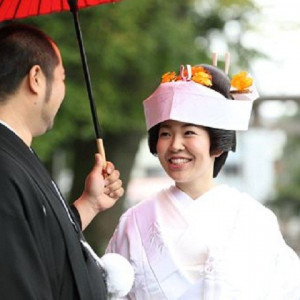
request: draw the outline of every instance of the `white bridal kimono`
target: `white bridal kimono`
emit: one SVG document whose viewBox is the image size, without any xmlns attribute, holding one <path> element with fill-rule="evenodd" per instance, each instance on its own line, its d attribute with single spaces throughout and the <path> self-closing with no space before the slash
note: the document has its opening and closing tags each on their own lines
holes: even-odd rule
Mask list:
<svg viewBox="0 0 300 300">
<path fill-rule="evenodd" d="M 107 251 L 121 254 L 131 262 L 135 270 L 135 283 L 127 299 L 150 300 L 176 299 L 184 300 L 300 300 L 300 264 L 298 256 L 285 243 L 280 232 L 275 215 L 268 209 L 247 195 L 225 185 L 220 185 L 212 189 L 194 201 L 185 193 L 173 186 L 166 190 L 161 191 L 158 195 L 131 208 L 121 217 L 120 222 L 108 246 Z"/>
</svg>

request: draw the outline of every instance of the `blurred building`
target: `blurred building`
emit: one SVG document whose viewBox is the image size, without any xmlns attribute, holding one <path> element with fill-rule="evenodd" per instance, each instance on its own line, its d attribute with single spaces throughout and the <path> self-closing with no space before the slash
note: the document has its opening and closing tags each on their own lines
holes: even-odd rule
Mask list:
<svg viewBox="0 0 300 300">
<path fill-rule="evenodd" d="M 237 149 L 236 153 L 230 152 L 228 159 L 217 179 L 218 182 L 226 183 L 231 186 L 235 187 L 239 190 L 247 193 L 259 201 L 263 203 L 271 199 L 275 192 L 275 186 L 277 167 L 279 161 L 282 153 L 282 150 L 286 140 L 284 132 L 277 130 L 271 130 L 260 128 L 253 128 L 245 132 L 239 132 L 237 136 Z"/>
</svg>

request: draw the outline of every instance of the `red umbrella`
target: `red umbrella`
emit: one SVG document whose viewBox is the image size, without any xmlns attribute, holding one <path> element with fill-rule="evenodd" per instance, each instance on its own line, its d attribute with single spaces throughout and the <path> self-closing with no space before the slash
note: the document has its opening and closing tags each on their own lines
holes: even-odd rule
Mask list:
<svg viewBox="0 0 300 300">
<path fill-rule="evenodd" d="M 120 1 L 121 0 L 0 0 L 0 22 L 13 19 L 47 14 L 64 11 L 71 11 L 73 16 L 75 28 L 81 56 L 82 63 L 87 89 L 96 138 L 97 142 L 98 151 L 102 154 L 105 160 L 105 153 L 103 145 L 103 133 L 98 118 L 95 104 L 93 96 L 89 71 L 82 37 L 78 14 L 79 9 L 100 4 L 102 4 Z"/>
</svg>

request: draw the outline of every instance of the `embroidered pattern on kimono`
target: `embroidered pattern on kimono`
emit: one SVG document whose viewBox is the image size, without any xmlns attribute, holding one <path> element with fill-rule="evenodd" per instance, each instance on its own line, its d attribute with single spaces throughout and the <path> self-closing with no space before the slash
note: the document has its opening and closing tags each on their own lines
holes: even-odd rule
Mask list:
<svg viewBox="0 0 300 300">
<path fill-rule="evenodd" d="M 118 228 L 108 244 L 107 252 L 115 252 L 124 256 L 132 262 L 136 273 L 136 281 L 127 299 L 150 300 L 200 300 L 300 300 L 300 264 L 299 259 L 292 249 L 286 245 L 281 235 L 275 215 L 269 210 L 247 195 L 225 185 L 212 189 L 192 203 L 183 192 L 174 187 L 162 191 L 154 197 L 142 202 L 128 210 L 121 218 Z M 195 248 L 191 252 L 195 257 L 195 266 L 196 272 L 189 276 L 189 265 L 184 265 L 184 256 L 180 257 L 182 251 L 190 251 L 191 247 Z M 187 236 L 187 241 L 192 245 L 185 247 L 180 244 L 181 234 L 189 234 L 190 228 L 192 236 Z"/>
</svg>

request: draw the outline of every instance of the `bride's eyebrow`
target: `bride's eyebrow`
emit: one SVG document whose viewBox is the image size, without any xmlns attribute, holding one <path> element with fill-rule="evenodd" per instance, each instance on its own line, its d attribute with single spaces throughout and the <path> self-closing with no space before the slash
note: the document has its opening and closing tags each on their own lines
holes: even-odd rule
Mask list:
<svg viewBox="0 0 300 300">
<path fill-rule="evenodd" d="M 171 126 L 166 124 L 162 124 L 159 129 L 166 128 L 164 129 L 168 128 L 171 128 Z"/>
<path fill-rule="evenodd" d="M 197 127 L 199 126 L 194 124 L 188 123 L 185 124 L 181 126 L 184 127 Z"/>
</svg>

